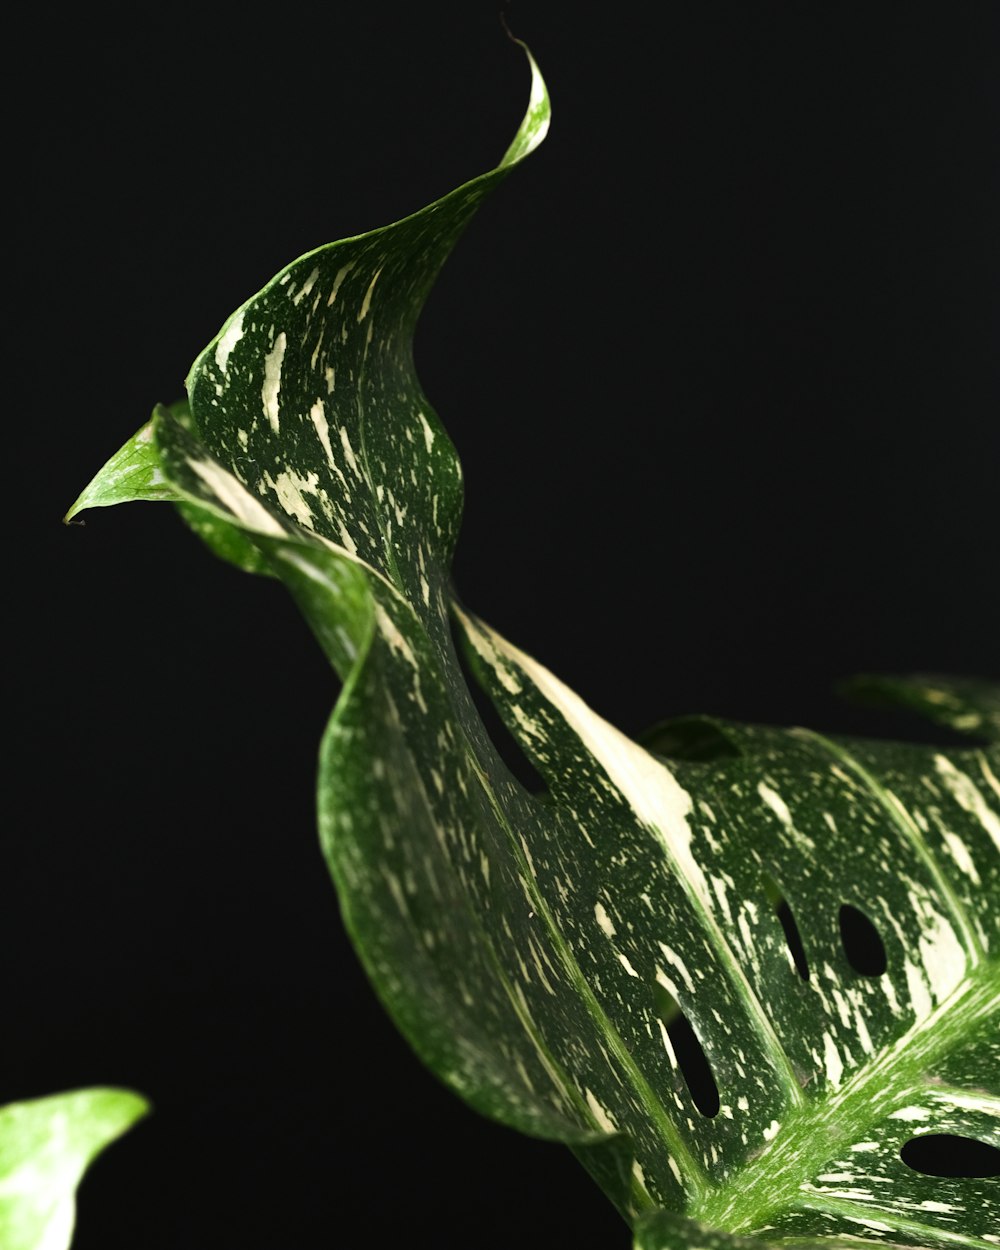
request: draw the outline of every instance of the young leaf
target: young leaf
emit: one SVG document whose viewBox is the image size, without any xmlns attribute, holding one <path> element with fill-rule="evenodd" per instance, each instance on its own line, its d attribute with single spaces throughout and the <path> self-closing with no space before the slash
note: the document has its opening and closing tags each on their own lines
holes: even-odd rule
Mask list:
<svg viewBox="0 0 1000 1250">
<path fill-rule="evenodd" d="M 462 608 L 448 577 L 463 497 L 457 456 L 415 376 L 410 346 L 418 314 L 436 274 L 482 197 L 540 142 L 548 123 L 548 98 L 533 62 L 531 106 L 500 166 L 397 224 L 318 249 L 294 262 L 232 316 L 190 371 L 189 409 L 157 409 L 152 429 L 159 471 L 202 536 L 231 535 L 286 583 L 345 685 L 320 747 L 319 830 L 347 927 L 380 998 L 422 1059 L 475 1108 L 523 1131 L 569 1143 L 635 1228 L 638 1247 L 749 1245 L 747 1237 L 989 1246 L 1000 1220 L 989 1152 L 1000 1144 L 997 1017 L 1000 1000 L 1000 746 L 955 751 L 827 738 L 811 732 L 693 721 L 659 727 L 643 746 L 626 739 L 548 671 Z M 530 794 L 504 766 L 477 713 L 454 649 L 453 625 L 477 678 L 548 789 Z M 910 1139 L 930 1134 L 967 1138 L 986 1151 L 970 1175 L 941 1181 L 903 1162 Z M 997 692 L 958 684 L 948 688 L 949 724 L 987 736 Z M 862 956 L 857 933 L 876 945 L 877 961 Z"/>
<path fill-rule="evenodd" d="M 84 510 L 137 500 L 156 501 L 175 501 L 177 496 L 164 478 L 160 469 L 153 439 L 152 419 L 150 418 L 122 448 L 111 457 L 83 491 L 63 518 L 68 523 Z"/>
<path fill-rule="evenodd" d="M 75 1224 L 75 1192 L 85 1170 L 98 1153 L 147 1113 L 148 1103 L 132 1092 L 114 1089 L 85 1089 L 0 1107 L 0 1244 L 7 1250 L 67 1250 Z"/>
</svg>

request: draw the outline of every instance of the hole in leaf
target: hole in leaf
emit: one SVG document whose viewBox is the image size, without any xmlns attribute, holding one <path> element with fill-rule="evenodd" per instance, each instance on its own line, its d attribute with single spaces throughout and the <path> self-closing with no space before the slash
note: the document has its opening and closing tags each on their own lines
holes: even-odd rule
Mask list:
<svg viewBox="0 0 1000 1250">
<path fill-rule="evenodd" d="M 951 1134 L 929 1134 L 911 1139 L 901 1148 L 900 1157 L 909 1168 L 926 1175 L 938 1177 L 984 1178 L 1000 1176 L 1000 1149 L 979 1140 Z"/>
<path fill-rule="evenodd" d="M 863 912 L 849 904 L 845 904 L 840 907 L 839 922 L 842 941 L 846 957 L 852 968 L 862 975 L 873 977 L 881 976 L 887 969 L 887 957 L 884 944 L 875 926 Z"/>
<path fill-rule="evenodd" d="M 718 1088 L 709 1061 L 693 1028 L 672 994 L 658 983 L 653 986 L 654 1005 L 656 1012 L 664 1026 L 682 1075 L 697 1109 L 703 1115 L 710 1118 L 718 1114 L 720 1107 L 720 1098 Z"/>
<path fill-rule="evenodd" d="M 778 884 L 769 876 L 765 874 L 764 883 L 766 895 L 782 925 L 789 953 L 796 971 L 803 981 L 809 981 L 809 969 L 805 950 L 794 915 Z"/>
<path fill-rule="evenodd" d="M 707 718 L 691 716 L 675 719 L 656 726 L 642 737 L 641 742 L 649 751 L 670 759 L 697 762 L 707 762 L 725 758 L 740 757 L 740 752 L 713 721 Z"/>
<path fill-rule="evenodd" d="M 474 705 L 479 715 L 488 738 L 502 761 L 518 782 L 530 793 L 537 796 L 547 794 L 547 787 L 543 779 L 514 736 L 508 728 L 489 694 L 484 689 L 469 658 L 468 645 L 458 623 L 452 618 L 450 622 L 452 639 L 460 668 Z"/>
</svg>

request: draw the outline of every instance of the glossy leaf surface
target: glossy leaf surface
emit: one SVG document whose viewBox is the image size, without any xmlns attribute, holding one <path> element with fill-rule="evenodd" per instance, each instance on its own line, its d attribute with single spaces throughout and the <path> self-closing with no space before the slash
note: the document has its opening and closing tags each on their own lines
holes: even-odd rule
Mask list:
<svg viewBox="0 0 1000 1250">
<path fill-rule="evenodd" d="M 286 583 L 345 685 L 322 743 L 318 796 L 321 839 L 357 951 L 386 1007 L 423 1060 L 475 1108 L 523 1131 L 568 1142 L 636 1229 L 637 1247 L 740 1246 L 747 1239 L 859 1239 L 927 1245 L 995 1245 L 1000 1218 L 994 1177 L 932 1178 L 906 1166 L 899 1152 L 913 1136 L 946 1133 L 999 1147 L 1000 750 L 995 743 L 997 691 L 972 683 L 886 681 L 877 692 L 923 709 L 947 709 L 947 723 L 993 741 L 964 751 L 826 738 L 811 732 L 696 721 L 659 727 L 641 746 L 626 739 L 548 671 L 462 608 L 449 579 L 463 496 L 457 455 L 417 381 L 410 348 L 417 316 L 438 270 L 483 196 L 545 135 L 549 102 L 535 67 L 529 113 L 501 165 L 404 221 L 302 256 L 236 312 L 194 365 L 188 380 L 189 408 L 157 409 L 150 440 L 130 445 L 82 498 L 121 498 L 153 448 L 155 472 L 211 547 L 243 567 L 273 572 Z M 452 626 L 478 679 L 545 783 L 545 793 L 528 793 L 503 764 L 476 712 L 454 648 Z M 844 916 L 876 935 L 885 970 L 875 973 L 851 950 Z M 713 1098 L 691 1066 L 699 1051 L 711 1074 Z"/>
</svg>

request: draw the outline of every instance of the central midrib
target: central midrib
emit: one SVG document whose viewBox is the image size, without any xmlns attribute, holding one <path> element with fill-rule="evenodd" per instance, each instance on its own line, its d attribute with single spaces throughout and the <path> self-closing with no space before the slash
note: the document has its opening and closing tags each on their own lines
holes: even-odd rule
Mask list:
<svg viewBox="0 0 1000 1250">
<path fill-rule="evenodd" d="M 983 1017 L 996 1009 L 1000 980 L 1000 963 L 987 960 L 970 973 L 954 993 L 892 1045 L 865 1064 L 844 1087 L 825 1098 L 789 1110 L 781 1130 L 764 1151 L 747 1166 L 731 1175 L 726 1186 L 711 1191 L 693 1202 L 686 1215 L 732 1233 L 750 1232 L 770 1222 L 774 1216 L 802 1202 L 802 1184 L 813 1179 L 823 1165 L 836 1156 L 838 1149 L 867 1135 L 875 1117 L 881 1120 L 927 1086 L 925 1072 Z M 889 1220 L 893 1215 L 871 1206 Z"/>
</svg>

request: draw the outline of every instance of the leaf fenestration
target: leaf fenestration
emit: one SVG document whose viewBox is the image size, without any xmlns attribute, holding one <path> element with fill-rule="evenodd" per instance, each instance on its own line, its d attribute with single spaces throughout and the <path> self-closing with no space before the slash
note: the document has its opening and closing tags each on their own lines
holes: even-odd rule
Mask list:
<svg viewBox="0 0 1000 1250">
<path fill-rule="evenodd" d="M 900 1153 L 917 1128 L 996 1144 L 1000 1121 L 997 1009 L 1000 1002 L 1000 745 L 961 751 L 827 738 L 812 732 L 703 721 L 660 727 L 643 746 L 624 737 L 547 670 L 461 607 L 448 574 L 463 501 L 458 457 L 415 377 L 410 344 L 420 308 L 441 265 L 484 195 L 540 142 L 548 123 L 548 98 L 533 62 L 529 112 L 501 165 L 407 219 L 302 256 L 236 312 L 191 369 L 188 410 L 158 410 L 151 427 L 159 471 L 199 533 L 238 544 L 221 553 L 283 579 L 345 684 L 320 747 L 319 833 L 349 931 L 378 995 L 417 1052 L 442 1080 L 479 1110 L 521 1130 L 569 1143 L 634 1226 L 639 1250 L 678 1246 L 747 1247 L 778 1239 L 829 1245 L 858 1240 L 989 1247 L 1000 1223 L 996 1184 L 988 1178 L 935 1179 L 908 1168 Z M 893 680 L 879 688 L 985 737 L 1000 698 L 987 684 Z M 503 766 L 478 715 L 454 651 L 455 624 L 492 702 L 547 787 L 532 795 Z M 696 1033 L 718 1090 L 717 1114 L 702 1114 L 679 1062 L 661 1006 L 668 997 Z M 867 976 L 849 959 L 838 918 L 845 906 L 869 918 L 884 945 L 885 972 Z M 771 896 L 778 881 L 809 957 L 808 978 L 799 975 Z M 98 502 L 123 493 L 117 468 L 88 488 Z"/>
</svg>

